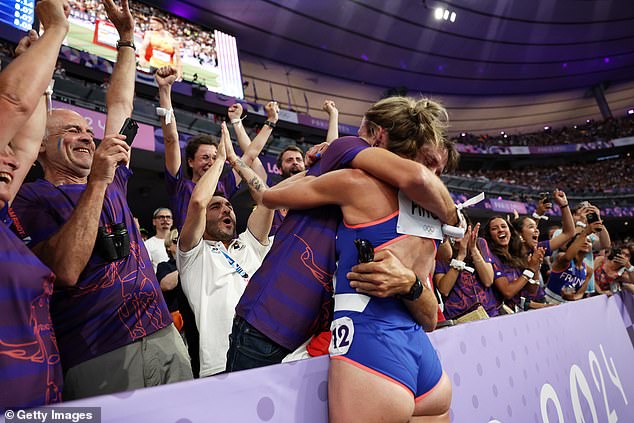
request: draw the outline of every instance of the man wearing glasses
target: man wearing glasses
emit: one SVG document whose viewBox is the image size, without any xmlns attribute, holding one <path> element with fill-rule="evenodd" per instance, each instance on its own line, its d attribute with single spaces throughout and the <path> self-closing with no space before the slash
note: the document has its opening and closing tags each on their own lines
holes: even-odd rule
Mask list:
<svg viewBox="0 0 634 423">
<path fill-rule="evenodd" d="M 155 229 L 156 235 L 145 241 L 145 244 L 152 262 L 153 269 L 156 272 L 158 264 L 169 260 L 165 246 L 165 239 L 169 237 L 170 232 L 173 220 L 171 211 L 167 208 L 162 207 L 157 209 L 153 212 L 153 218 L 152 222 Z"/>
</svg>

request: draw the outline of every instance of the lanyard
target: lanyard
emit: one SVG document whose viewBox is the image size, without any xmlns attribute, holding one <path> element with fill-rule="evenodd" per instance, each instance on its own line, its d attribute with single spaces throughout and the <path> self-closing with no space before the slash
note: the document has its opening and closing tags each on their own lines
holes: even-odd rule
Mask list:
<svg viewBox="0 0 634 423">
<path fill-rule="evenodd" d="M 220 251 L 225 258 L 230 267 L 237 273 L 246 280 L 248 280 L 249 276 L 247 272 L 238 264 L 238 262 L 221 249 L 217 247 L 214 248 L 216 248 Z"/>
</svg>

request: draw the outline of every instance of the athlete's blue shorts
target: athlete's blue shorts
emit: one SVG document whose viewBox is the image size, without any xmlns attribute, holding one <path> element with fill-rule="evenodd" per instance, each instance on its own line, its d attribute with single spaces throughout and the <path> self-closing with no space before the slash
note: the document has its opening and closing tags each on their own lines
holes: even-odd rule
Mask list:
<svg viewBox="0 0 634 423">
<path fill-rule="evenodd" d="M 434 349 L 426 334 L 420 326 L 414 323 L 406 325 L 399 325 L 381 320 L 369 318 L 360 313 L 345 311 L 337 311 L 335 315 L 335 322 L 342 317 L 347 317 L 352 320 L 354 327 L 349 349 L 344 354 L 334 355 L 331 348 L 331 359 L 342 359 L 368 371 L 382 375 L 409 389 L 417 399 L 429 393 L 438 383 L 442 375 L 442 366 Z M 346 341 L 341 336 L 349 336 L 352 331 L 339 329 L 339 333 L 334 333 L 337 328 L 333 326 L 333 335 L 331 345 L 340 345 Z"/>
</svg>

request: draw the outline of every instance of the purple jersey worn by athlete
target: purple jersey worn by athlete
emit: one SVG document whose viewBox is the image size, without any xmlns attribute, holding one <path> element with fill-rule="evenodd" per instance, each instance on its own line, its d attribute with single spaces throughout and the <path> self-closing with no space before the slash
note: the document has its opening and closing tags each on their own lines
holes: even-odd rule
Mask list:
<svg viewBox="0 0 634 423">
<path fill-rule="evenodd" d="M 173 221 L 176 228 L 180 232 L 184 224 L 189 203 L 195 184 L 192 180 L 183 175 L 182 165 L 177 172 L 176 176 L 172 176 L 169 171 L 165 168 L 165 178 L 170 208 L 173 214 Z M 237 192 L 238 188 L 233 170 L 223 172 L 220 178 L 217 186 L 217 190 L 223 193 L 228 200 Z"/>
<path fill-rule="evenodd" d="M 273 341 L 289 350 L 294 350 L 313 334 L 328 330 L 332 304 L 332 277 L 336 267 L 335 250 L 335 237 L 338 224 L 341 220 L 341 212 L 339 206 L 326 206 L 303 211 L 290 210 L 277 230 L 272 247 L 258 271 L 252 277 L 236 308 L 237 314 Z M 318 175 L 348 166 L 358 153 L 369 146 L 363 139 L 356 137 L 343 137 L 333 142 L 320 161 L 308 170 L 308 175 Z"/>
<path fill-rule="evenodd" d="M 11 222 L 6 205 L 0 212 L 0 266 L 2 273 L 0 280 L 0 307 L 2 314 L 0 321 L 0 399 L 0 414 L 9 408 L 28 408 L 60 402 L 63 380 L 59 354 L 49 310 L 49 302 L 53 289 L 54 274 L 8 229 Z"/>
<path fill-rule="evenodd" d="M 114 179 L 107 189 L 99 222 L 99 226 L 123 222 L 129 234 L 130 242 L 130 253 L 128 257 L 110 263 L 93 253 L 75 286 L 55 290 L 51 306 L 51 314 L 60 351 L 64 370 L 88 360 L 129 344 L 161 329 L 173 322 L 164 300 L 147 252 L 127 204 L 126 195 L 128 179 L 132 172 L 124 166 L 118 166 Z M 78 184 L 55 186 L 45 180 L 23 185 L 12 206 L 32 247 L 51 237 L 69 220 L 86 185 Z"/>
<path fill-rule="evenodd" d="M 463 270 L 458 272 L 458 276 L 454 285 L 444 302 L 444 307 L 443 314 L 448 319 L 452 319 L 460 314 L 470 310 L 478 303 L 482 305 L 490 317 L 498 316 L 497 303 L 492 287 L 486 287 L 480 282 L 477 274 Z M 492 263 L 493 259 L 487 243 L 483 238 L 478 238 L 478 247 L 485 262 Z M 444 274 L 448 273 L 450 268 L 449 263 L 440 260 L 436 262 L 436 268 L 435 273 Z"/>
</svg>

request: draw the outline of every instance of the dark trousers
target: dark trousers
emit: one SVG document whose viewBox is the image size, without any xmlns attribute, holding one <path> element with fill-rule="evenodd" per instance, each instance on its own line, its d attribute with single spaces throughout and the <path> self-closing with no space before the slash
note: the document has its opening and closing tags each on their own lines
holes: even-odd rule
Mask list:
<svg viewBox="0 0 634 423">
<path fill-rule="evenodd" d="M 227 355 L 227 364 L 226 371 L 231 372 L 266 366 L 280 363 L 291 351 L 277 344 L 246 321 L 239 316 L 235 316 L 233 322 L 232 332 L 229 337 L 230 345 Z"/>
</svg>

